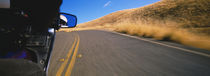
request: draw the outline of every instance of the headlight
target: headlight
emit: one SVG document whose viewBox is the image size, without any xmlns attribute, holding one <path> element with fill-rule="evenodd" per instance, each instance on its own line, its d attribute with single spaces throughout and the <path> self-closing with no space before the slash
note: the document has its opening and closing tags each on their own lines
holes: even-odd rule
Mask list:
<svg viewBox="0 0 210 76">
<path fill-rule="evenodd" d="M 48 32 L 54 34 L 55 30 L 54 28 L 50 28 L 49 27 Z"/>
</svg>

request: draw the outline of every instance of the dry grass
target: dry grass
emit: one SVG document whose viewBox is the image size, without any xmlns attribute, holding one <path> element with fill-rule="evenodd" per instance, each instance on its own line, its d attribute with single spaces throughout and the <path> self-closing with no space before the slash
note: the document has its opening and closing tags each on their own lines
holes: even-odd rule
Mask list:
<svg viewBox="0 0 210 76">
<path fill-rule="evenodd" d="M 176 23 L 178 23 L 178 25 L 173 25 L 176 27 L 186 28 L 203 27 L 210 27 L 210 0 L 162 0 L 158 2 L 153 4 L 138 8 L 132 9 L 128 9 L 115 12 L 100 18 L 86 23 L 80 24 L 79 27 L 86 27 L 99 26 L 103 26 L 107 24 L 112 24 L 119 23 L 126 20 L 130 20 L 135 22 L 139 21 L 142 23 L 151 24 L 155 24 L 156 22 L 166 24 L 170 24 L 171 22 Z"/>
<path fill-rule="evenodd" d="M 81 29 L 107 29 L 129 34 L 134 35 L 154 38 L 160 40 L 174 41 L 175 42 L 187 45 L 205 49 L 210 50 L 210 0 L 162 0 L 158 2 L 153 4 L 138 8 L 132 9 L 128 9 L 115 12 L 95 20 L 85 23 L 78 25 L 80 30 Z"/>
<path fill-rule="evenodd" d="M 196 47 L 205 49 L 210 50 L 210 37 L 208 36 L 200 35 L 190 32 L 186 29 L 175 28 L 165 27 L 160 27 L 152 25 L 146 25 L 134 24 L 126 22 L 122 23 L 116 25 L 118 26 L 115 26 L 115 31 L 116 31 L 132 35 L 147 37 L 155 38 L 155 39 L 159 40 L 163 40 L 172 41 L 183 44 Z"/>
</svg>

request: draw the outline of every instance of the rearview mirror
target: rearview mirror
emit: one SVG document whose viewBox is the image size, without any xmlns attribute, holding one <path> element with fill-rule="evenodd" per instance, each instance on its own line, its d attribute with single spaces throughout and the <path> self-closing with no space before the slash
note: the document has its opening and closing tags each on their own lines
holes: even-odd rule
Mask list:
<svg viewBox="0 0 210 76">
<path fill-rule="evenodd" d="M 64 13 L 60 13 L 60 24 L 61 28 L 71 28 L 76 27 L 77 23 L 77 17 L 75 15 Z"/>
</svg>

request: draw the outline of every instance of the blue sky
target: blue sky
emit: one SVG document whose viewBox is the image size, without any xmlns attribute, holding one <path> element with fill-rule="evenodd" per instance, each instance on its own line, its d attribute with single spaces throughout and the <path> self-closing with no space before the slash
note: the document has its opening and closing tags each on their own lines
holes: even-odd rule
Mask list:
<svg viewBox="0 0 210 76">
<path fill-rule="evenodd" d="M 134 8 L 141 7 L 146 5 L 151 4 L 155 2 L 159 1 L 161 0 L 63 0 L 63 3 L 61 7 L 61 12 L 70 13 L 76 15 L 78 18 L 78 24 L 90 21 L 101 17 L 113 12 L 120 10 Z"/>
</svg>

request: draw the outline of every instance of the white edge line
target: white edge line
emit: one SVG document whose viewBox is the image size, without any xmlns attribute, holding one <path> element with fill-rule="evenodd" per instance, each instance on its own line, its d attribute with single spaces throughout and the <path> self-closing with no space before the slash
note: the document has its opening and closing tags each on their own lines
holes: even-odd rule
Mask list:
<svg viewBox="0 0 210 76">
<path fill-rule="evenodd" d="M 182 48 L 174 46 L 169 45 L 162 43 L 157 42 L 145 39 L 135 36 L 133 36 L 129 35 L 116 32 L 111 32 L 113 33 L 125 36 L 137 39 L 145 41 L 152 43 L 157 44 L 164 46 L 166 46 L 172 48 L 181 50 L 187 52 L 195 54 L 200 55 L 207 57 L 210 57 L 210 55 L 205 53 L 195 51 Z M 105 31 L 107 30 L 103 30 L 101 31 Z M 109 32 L 111 31 L 106 31 Z"/>
</svg>

